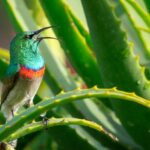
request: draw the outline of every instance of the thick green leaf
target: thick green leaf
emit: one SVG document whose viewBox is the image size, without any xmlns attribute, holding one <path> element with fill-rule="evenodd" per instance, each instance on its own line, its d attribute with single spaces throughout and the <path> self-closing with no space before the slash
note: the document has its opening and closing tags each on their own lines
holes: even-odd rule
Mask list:
<svg viewBox="0 0 150 150">
<path fill-rule="evenodd" d="M 111 117 L 115 118 L 114 114 L 113 116 L 109 116 L 110 112 L 108 113 L 106 110 L 106 108 L 102 110 L 105 112 L 101 112 L 100 110 L 95 112 L 91 109 L 91 105 L 98 109 L 96 105 L 95 104 L 91 102 L 89 105 L 88 102 L 82 102 L 84 103 L 79 102 L 81 103 L 76 104 L 76 108 L 81 112 L 82 112 L 85 117 L 86 115 L 86 118 L 89 118 L 89 116 L 92 121 L 94 117 L 96 121 L 103 124 L 104 125 L 108 127 L 106 128 L 110 128 L 108 129 L 113 131 L 111 132 L 115 132 L 115 133 L 120 135 L 119 131 L 120 132 L 124 135 L 121 135 L 121 139 L 122 138 L 125 140 L 130 139 L 129 137 L 125 139 L 124 136 L 125 133 L 121 131 L 123 130 L 121 129 L 122 128 L 118 129 L 118 125 L 116 129 L 116 119 L 114 119 L 110 121 L 106 120 Z M 70 107 L 70 105 L 66 108 L 71 108 L 67 110 L 69 110 L 69 112 L 70 112 L 74 109 Z M 71 87 L 67 85 L 68 86 L 67 88 L 63 87 L 65 90 L 71 89 Z M 103 115 L 103 119 L 100 118 L 102 117 L 98 117 L 102 115 Z M 76 116 L 74 113 L 72 114 Z M 111 125 L 112 124 L 114 125 Z M 113 126 L 115 127 L 112 127 Z"/>
<path fill-rule="evenodd" d="M 114 89 L 104 89 L 92 88 L 94 89 L 89 89 L 83 90 L 71 91 L 64 94 L 64 93 L 58 95 L 54 97 L 49 100 L 45 100 L 40 102 L 34 106 L 31 107 L 26 110 L 19 115 L 17 115 L 11 120 L 7 122 L 6 123 L 6 124 L 0 127 L 0 140 L 3 140 L 7 138 L 12 133 L 13 133 L 22 126 L 23 126 L 23 124 L 28 122 L 30 121 L 49 109 L 51 109 L 57 106 L 63 105 L 63 104 L 71 102 L 76 100 L 93 97 L 108 98 L 108 97 L 112 98 L 116 98 L 113 100 L 116 101 L 115 99 L 121 99 L 125 101 L 130 101 L 134 103 L 134 105 L 140 104 L 141 108 L 144 106 L 144 108 L 150 108 L 150 101 L 136 95 L 132 93 L 129 93 L 117 90 L 113 88 Z M 106 134 L 108 133 L 103 133 Z"/>
<path fill-rule="evenodd" d="M 150 33 L 145 31 L 147 30 L 148 31 L 150 29 L 150 18 L 147 12 L 143 9 L 141 7 L 137 2 L 131 0 L 123 1 L 121 0 L 121 3 L 125 9 L 128 14 L 130 13 L 128 12 L 132 12 L 132 13 L 131 17 L 129 14 L 129 17 L 133 23 L 133 26 L 138 29 L 136 30 L 140 33 L 139 35 L 141 36 L 141 40 L 143 38 L 144 41 L 143 41 L 145 45 L 146 48 L 145 51 L 148 51 L 147 54 L 149 51 L 149 45 L 148 41 L 150 40 L 148 40 L 150 36 L 149 34 Z"/>
<path fill-rule="evenodd" d="M 128 91 L 134 91 L 138 94 L 146 98 L 150 98 L 150 87 L 149 83 L 145 77 L 144 72 L 137 62 L 133 53 L 127 43 L 125 33 L 121 29 L 119 20 L 116 17 L 112 8 L 108 5 L 107 1 L 103 0 L 82 0 L 88 23 L 92 37 L 93 42 L 98 61 L 100 66 L 102 77 L 105 87 L 109 87 L 116 86 L 120 89 Z M 149 135 L 150 122 L 147 117 L 150 115 L 150 110 L 141 107 L 130 103 L 114 102 L 113 100 L 114 109 L 115 107 L 116 112 L 124 126 L 137 143 L 141 144 L 142 146 L 146 148 L 150 147 L 149 141 L 150 133 Z"/>
<path fill-rule="evenodd" d="M 106 141 L 110 140 L 109 141 L 113 148 L 114 147 L 114 143 L 112 143 L 116 140 L 114 138 L 116 137 L 111 137 L 111 135 L 107 134 L 107 131 L 106 131 L 99 125 L 93 122 L 82 119 L 72 118 L 52 118 L 47 121 L 47 128 L 55 126 L 70 125 L 81 125 L 89 127 L 98 131 L 99 131 L 98 134 L 102 134 L 102 136 L 104 132 L 107 135 L 102 137 L 104 138 L 102 139 L 106 139 L 107 136 L 110 138 Z M 15 137 L 20 138 L 20 137 L 33 132 L 43 129 L 45 129 L 45 124 L 44 126 L 43 122 L 38 122 L 30 124 L 29 124 L 23 127 L 19 130 L 7 138 L 7 141 L 17 138 Z M 79 139 L 80 142 L 79 142 L 77 146 L 75 140 L 76 142 L 77 138 L 73 139 L 74 138 L 69 138 L 75 141 L 74 142 L 70 142 L 69 143 L 71 144 L 67 144 L 68 142 L 68 140 L 67 139 L 67 143 L 64 144 L 67 145 L 67 150 L 68 149 L 72 147 L 70 146 L 75 146 L 71 149 L 83 148 L 81 149 L 94 149 L 88 145 L 87 145 L 85 140 Z M 58 136 L 63 138 L 64 134 L 66 134 L 65 130 L 63 132 L 59 132 L 63 130 L 61 130 L 61 128 L 57 128 L 56 127 L 56 131 L 58 129 L 58 130 L 56 133 L 52 131 L 51 129 L 49 133 L 51 134 L 51 132 L 55 133 L 54 136 Z M 126 148 L 120 145 L 119 144 L 116 148 L 126 149 Z M 72 131 L 71 132 L 74 130 L 71 131 L 70 129 L 69 131 L 67 130 L 68 132 Z M 60 141 L 64 142 L 65 141 L 59 140 Z M 76 144 L 74 145 L 72 145 L 72 143 Z M 81 143 L 86 143 L 84 144 L 79 144 Z M 63 129 L 65 129 L 66 128 L 62 128 Z M 57 132 L 58 132 L 60 133 L 58 134 Z M 96 148 L 99 149 L 99 147 Z M 54 129 L 55 131 L 55 127 Z M 56 139 L 58 139 L 57 137 Z M 105 140 L 104 141 L 105 143 Z"/>
<path fill-rule="evenodd" d="M 103 112 L 99 110 L 99 108 L 94 103 L 90 102 L 91 103 L 85 102 L 76 104 L 77 109 L 86 117 L 99 123 L 101 123 L 109 130 L 117 135 L 118 135 L 119 138 L 126 143 L 133 145 L 134 145 L 132 140 L 131 139 L 125 132 L 122 128 L 120 124 L 117 120 L 113 112 L 107 111 L 107 108 L 104 106 L 100 107 L 101 108 L 103 107 Z M 4 5 L 8 11 L 10 16 L 11 19 L 12 17 L 12 23 L 17 24 L 16 22 L 20 22 L 21 23 L 16 26 L 17 30 L 22 31 L 23 29 L 27 30 L 27 28 L 33 29 L 32 25 L 32 23 L 34 27 L 34 21 L 30 18 L 29 20 L 28 17 L 32 14 L 30 13 L 35 11 L 30 10 L 30 12 L 27 11 L 29 11 L 24 2 L 23 1 L 19 2 L 19 5 L 24 5 L 25 9 L 15 9 L 15 8 L 18 4 L 18 2 L 14 1 L 7 1 L 5 0 L 5 5 Z M 57 66 L 53 65 L 56 63 L 51 62 L 53 63 L 49 63 L 54 67 L 52 68 L 50 68 L 50 70 L 54 76 L 55 74 L 61 77 L 56 78 L 58 84 L 58 88 L 53 92 L 57 92 L 59 89 L 59 87 L 63 87 L 66 90 L 71 90 L 73 87 L 71 82 L 70 79 L 68 81 L 68 74 L 63 72 L 64 74 L 64 76 L 63 77 L 61 72 L 60 74 L 62 75 L 60 76 L 56 68 Z M 40 11 L 37 12 L 35 8 L 36 13 L 34 13 L 34 15 L 36 14 L 37 16 L 35 17 L 39 20 L 37 21 L 40 22 L 41 15 L 39 15 L 40 17 L 37 17 L 38 15 L 38 12 L 40 13 L 42 11 Z M 36 3 L 34 3 L 35 1 L 30 1 L 30 3 L 32 2 L 34 5 L 29 5 L 31 10 L 32 6 L 36 7 Z M 61 65 L 58 65 L 60 71 L 65 71 L 63 70 Z M 70 105 L 66 108 L 70 111 L 70 109 L 73 110 L 73 109 Z M 52 55 L 55 56 L 54 59 L 59 60 L 57 56 L 58 55 Z M 66 79 L 62 79 L 66 76 L 67 80 L 67 82 L 62 82 L 66 80 Z M 75 111 L 73 113 L 74 116 L 78 115 L 76 114 L 78 113 L 74 113 Z M 81 131 L 78 131 L 78 133 L 81 133 Z M 47 56 L 48 56 L 48 54 L 44 54 Z M 22 28 L 21 29 L 21 30 L 18 29 Z M 86 136 L 83 137 L 86 138 Z M 23 27 L 26 26 L 28 27 Z M 90 109 L 93 108 L 95 109 Z M 85 134 L 80 134 L 83 135 Z M 69 85 L 68 83 L 69 81 Z"/>
<path fill-rule="evenodd" d="M 78 30 L 83 37 L 84 38 L 85 38 L 87 45 L 92 49 L 93 48 L 93 44 L 91 40 L 91 37 L 89 33 L 82 24 L 80 20 L 77 18 L 69 8 L 68 6 L 68 12 L 72 18 L 74 23 L 75 23 L 75 25 L 78 29 Z"/>
<path fill-rule="evenodd" d="M 9 58 L 9 56 L 8 51 L 0 48 L 0 69 L 1 67 L 0 72 L 0 79 L 2 79 L 4 77 L 7 65 Z"/>
<path fill-rule="evenodd" d="M 80 31 L 81 35 L 83 36 L 83 28 L 81 33 L 81 26 L 80 25 L 80 30 L 78 31 L 77 31 L 69 25 L 71 21 L 75 21 L 75 25 L 77 25 L 78 30 L 79 28 L 79 24 L 78 22 L 78 26 L 76 22 L 79 21 L 73 17 L 73 12 L 71 16 L 68 15 L 68 12 L 70 15 L 70 9 L 61 1 L 41 1 L 41 2 L 44 6 L 45 11 L 48 17 L 50 17 L 50 22 L 52 19 L 52 23 L 57 25 L 58 27 L 59 25 L 59 30 L 57 30 L 58 34 L 58 36 L 61 36 L 61 39 L 66 41 L 64 41 L 67 46 L 68 42 L 72 46 L 72 42 L 77 39 L 75 38 L 71 39 L 71 35 L 76 35 L 76 37 L 80 39 L 82 37 L 79 35 L 79 31 Z M 126 140 L 131 138 L 128 138 L 130 137 L 124 138 L 125 132 L 121 129 L 117 122 L 116 124 L 116 119 L 112 118 L 114 119 L 108 121 L 108 118 L 111 118 L 112 116 L 110 116 L 110 111 L 109 114 L 106 110 L 107 108 L 104 109 L 104 112 L 101 112 L 99 108 L 92 102 L 90 104 L 87 100 L 87 102 L 80 102 L 76 104 L 75 104 L 77 109 L 79 109 L 85 117 L 98 122 L 99 123 L 101 123 L 108 128 L 113 132 L 114 132 L 118 135 L 121 135 L 122 139 Z M 85 53 L 81 47 L 79 47 L 80 49 L 77 48 L 76 50 L 72 49 L 70 49 L 70 51 L 69 55 L 74 58 L 75 57 L 77 63 L 79 63 L 78 60 L 79 58 L 85 62 L 87 62 L 87 60 L 82 58 L 81 57 L 85 57 Z M 78 65 L 79 69 L 81 69 L 85 66 Z M 89 76 L 92 80 L 92 82 L 94 81 L 95 77 L 90 77 L 90 73 Z M 56 7 L 49 8 L 51 5 L 52 7 L 54 3 Z M 82 54 L 78 53 L 77 49 L 78 50 L 83 53 Z M 95 74 L 92 70 L 92 75 L 95 76 Z M 101 117 L 98 116 L 103 116 L 103 120 Z M 64 19 L 64 15 L 66 14 L 66 16 Z M 85 71 L 83 71 L 83 72 L 85 76 Z M 68 28 L 69 30 L 71 32 L 68 32 Z M 96 109 L 91 109 L 91 108 L 95 108 Z M 59 7 L 59 11 L 56 10 L 58 10 Z M 60 12 L 61 9 L 62 12 Z M 74 32 L 73 33 L 73 34 L 70 33 Z M 77 41 L 76 44 L 78 44 Z M 94 69 L 95 68 L 91 69 L 94 70 Z M 61 18 L 63 19 L 58 19 Z M 73 20 L 71 19 L 74 18 Z M 75 48 L 75 46 L 73 47 L 74 48 Z M 73 54 L 76 53 L 75 55 Z M 80 54 L 80 57 L 78 57 L 79 56 Z"/>
<path fill-rule="evenodd" d="M 36 7 L 36 3 L 39 1 L 28 1 L 29 3 L 28 8 L 27 6 L 26 8 L 27 0 L 25 1 L 26 3 L 25 5 L 24 1 L 15 1 L 14 0 L 12 1 L 6 1 L 10 3 L 9 7 L 11 8 L 10 10 L 8 9 L 10 12 L 10 16 L 12 17 L 12 21 L 15 22 L 17 19 L 17 22 L 22 22 L 22 21 L 24 22 L 20 25 L 24 27 L 24 25 L 27 26 L 31 23 L 32 25 L 33 21 L 29 18 L 32 18 L 32 16 L 36 17 L 39 23 L 42 28 L 45 24 L 44 22 L 42 25 L 40 24 L 44 21 L 41 21 L 41 18 L 44 18 L 44 16 L 37 17 L 39 15 L 35 15 L 40 13 L 37 12 L 42 12 Z M 92 105 L 92 109 L 93 108 L 99 109 L 98 108 L 94 103 L 84 103 L 87 104 L 82 106 L 84 107 L 81 107 L 80 111 L 83 110 L 84 112 L 84 109 L 86 113 L 83 114 L 88 118 L 91 117 L 91 120 L 93 120 L 93 118 L 96 120 L 103 122 L 103 124 L 107 124 L 105 125 L 110 127 L 107 128 L 111 128 L 111 131 L 116 132 L 118 134 L 117 132 L 121 132 L 120 131 L 119 129 L 118 131 L 116 126 L 119 124 L 114 125 L 114 127 L 112 130 L 112 124 L 112 120 L 109 119 L 109 121 L 107 120 L 109 116 L 110 119 L 112 117 L 108 114 L 110 113 L 106 111 L 106 108 L 103 109 L 103 113 L 102 111 L 100 115 L 100 110 L 98 110 L 98 112 L 94 110 L 92 110 L 90 105 Z M 69 79 L 68 81 L 67 77 L 68 79 L 68 75 L 64 70 L 63 74 L 64 72 L 63 77 L 57 72 L 57 69 L 50 68 L 52 69 L 51 70 L 49 69 L 52 73 L 54 70 L 54 73 L 52 74 L 56 80 L 59 81 L 58 86 L 58 87 L 62 87 L 67 90 L 69 90 L 75 87 L 74 84 L 70 83 L 73 81 Z M 36 24 L 35 26 L 30 26 L 28 29 L 32 30 L 36 28 Z M 129 137 L 125 138 L 124 133 L 120 133 L 122 134 L 121 137 L 123 137 L 125 141 L 129 139 L 127 138 Z M 17 5 L 19 6 L 23 5 L 22 6 L 20 10 L 17 6 Z M 61 72 L 62 70 L 61 65 L 58 65 L 58 67 L 60 67 Z M 67 81 L 63 79 L 62 81 L 62 78 L 65 77 L 66 77 Z M 101 118 L 101 114 L 104 115 L 102 120 Z M 57 59 L 59 62 L 59 58 L 57 57 L 54 58 Z M 34 11 L 32 10 L 35 5 L 35 9 Z M 24 29 L 28 30 L 27 29 L 26 26 Z M 114 115 L 113 118 L 117 119 L 116 118 Z M 15 5 L 14 6 L 14 2 L 17 4 Z M 55 78 L 55 75 L 57 75 L 57 77 Z M 30 9 L 30 14 L 29 11 L 29 7 Z M 55 52 L 56 52 L 55 48 L 54 51 Z M 58 76 L 61 78 L 57 78 Z M 44 54 L 47 56 L 49 55 Z M 14 8 L 17 7 L 17 9 Z M 52 64 L 51 64 L 52 66 L 54 65 Z M 88 110 L 86 109 L 87 107 L 88 109 Z M 115 121 L 113 121 L 113 122 L 117 122 Z M 57 88 L 56 91 L 57 93 Z M 34 6 L 33 4 L 34 2 Z M 12 11 L 13 9 L 13 13 Z M 56 56 L 58 56 L 57 54 Z M 93 106 L 94 104 L 94 108 Z M 62 82 L 63 81 L 65 82 Z M 120 124 L 119 125 L 120 127 Z"/>
<path fill-rule="evenodd" d="M 115 9 L 115 11 L 117 15 L 121 19 L 121 23 L 123 26 L 123 28 L 127 31 L 126 33 L 128 38 L 128 42 L 129 40 L 133 46 L 135 53 L 139 55 L 140 57 L 140 61 L 141 65 L 148 64 L 149 62 L 149 58 L 150 56 L 148 48 L 148 43 L 145 42 L 148 40 L 144 40 L 144 36 L 143 32 L 145 31 L 141 31 L 140 28 L 148 28 L 146 24 L 142 21 L 141 21 L 142 19 L 132 7 L 128 5 L 122 5 L 128 3 L 125 1 L 112 0 L 114 1 Z"/>
<path fill-rule="evenodd" d="M 66 53 L 69 57 L 72 63 L 77 71 L 88 85 L 90 87 L 95 85 L 102 86 L 102 84 L 96 60 L 89 47 L 86 43 L 84 37 L 82 36 L 83 32 L 80 33 L 81 29 L 80 23 L 76 21 L 78 20 L 72 17 L 74 16 L 74 15 L 70 13 L 70 10 L 66 4 L 64 4 L 62 0 L 54 0 L 48 1 L 50 0 L 44 0 L 46 1 L 41 1 L 41 3 L 48 18 L 51 23 L 56 25 L 59 26 L 59 30 L 54 30 L 56 34 L 61 40 L 61 44 L 64 49 Z M 76 23 L 73 23 L 75 19 Z"/>
<path fill-rule="evenodd" d="M 46 19 L 43 13 L 42 14 L 42 9 L 40 8 L 39 2 L 34 0 L 32 1 L 24 1 L 8 0 L 4 0 L 3 3 L 5 7 L 8 12 L 11 19 L 12 23 L 15 27 L 18 32 L 25 30 L 34 30 L 38 27 L 48 26 L 49 25 L 47 22 L 43 21 L 41 21 L 41 18 L 45 18 L 44 20 L 46 20 Z M 75 88 L 76 86 L 75 82 L 73 80 L 68 73 L 69 72 L 65 69 L 63 61 L 62 60 L 61 62 L 62 58 L 60 58 L 58 54 L 60 53 L 57 48 L 55 50 L 55 45 L 54 48 L 51 52 L 49 49 L 50 46 L 51 48 L 51 44 L 47 43 L 46 44 L 44 43 L 41 47 L 42 50 L 43 48 L 43 54 L 46 59 L 46 61 L 48 72 L 50 75 L 48 79 L 46 76 L 46 80 L 49 85 L 53 86 L 52 89 L 54 93 L 57 93 L 58 92 L 60 88 L 62 88 L 66 90 L 70 90 Z M 68 106 L 69 110 L 74 111 L 73 113 L 76 111 L 74 107 L 75 106 Z M 80 135 L 78 134 L 81 138 L 86 138 L 86 135 L 82 134 Z M 94 141 L 92 136 L 90 136 L 89 140 L 94 142 Z M 43 91 L 43 85 L 42 88 L 40 91 L 42 91 L 45 93 L 45 90 Z M 84 104 L 84 109 L 88 108 L 85 105 Z M 79 131 L 76 133 L 82 133 L 77 129 L 75 130 Z M 49 82 L 50 78 L 53 82 Z M 93 143 L 93 145 L 98 145 L 95 143 Z M 83 131 L 88 134 L 84 129 Z M 47 36 L 49 36 L 49 33 L 45 32 L 48 34 Z M 21 8 L 19 7 L 17 6 L 21 6 Z M 55 82 L 56 80 L 57 82 L 57 83 Z M 32 2 L 32 6 L 31 4 Z M 37 10 L 38 8 L 38 12 Z"/>
<path fill-rule="evenodd" d="M 130 29 L 130 32 L 127 28 L 128 32 L 128 34 L 130 37 L 134 37 L 130 40 L 132 41 L 134 45 L 134 49 L 136 53 L 140 56 L 140 64 L 145 67 L 146 71 L 146 76 L 147 74 L 148 79 L 150 79 L 150 67 L 149 63 L 150 57 L 150 51 L 149 42 L 150 34 L 146 31 L 149 29 L 149 25 L 146 22 L 144 18 L 149 18 L 149 17 L 146 11 L 140 7 L 142 6 L 137 3 L 138 2 L 134 3 L 135 2 L 130 3 L 128 3 L 132 1 L 125 1 L 121 0 L 120 2 L 124 8 L 125 11 L 128 17 L 128 21 L 131 21 L 133 27 L 135 31 L 137 36 L 135 37 L 135 35 Z M 142 13 L 142 14 L 140 13 L 141 11 Z M 138 8 L 138 12 L 137 10 Z M 140 12 L 139 10 L 140 8 Z"/>
<path fill-rule="evenodd" d="M 46 123 L 47 123 L 47 128 L 55 126 L 70 125 L 81 125 L 89 127 L 96 130 L 101 133 L 106 135 L 107 136 L 111 139 L 115 141 L 118 141 L 118 139 L 109 133 L 104 129 L 103 128 L 103 127 L 93 122 L 87 120 L 75 118 L 53 118 L 55 117 L 48 119 Z M 6 137 L 6 141 L 10 141 L 28 134 L 33 132 L 38 131 L 45 128 L 45 126 L 42 121 L 40 122 L 36 122 L 26 125 L 16 132 L 8 137 L 7 139 Z"/>
<path fill-rule="evenodd" d="M 150 13 L 150 1 L 148 0 L 143 0 L 147 8 L 149 13 Z"/>
</svg>

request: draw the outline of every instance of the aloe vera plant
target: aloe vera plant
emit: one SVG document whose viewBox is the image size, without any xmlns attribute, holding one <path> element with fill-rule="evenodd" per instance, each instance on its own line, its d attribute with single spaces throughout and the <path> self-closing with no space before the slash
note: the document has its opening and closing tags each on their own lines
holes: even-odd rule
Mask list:
<svg viewBox="0 0 150 150">
<path fill-rule="evenodd" d="M 27 30 L 35 30 L 38 28 L 52 25 L 56 26 L 53 30 L 53 32 L 45 31 L 45 35 L 52 35 L 57 37 L 59 41 L 45 41 L 40 47 L 46 62 L 46 72 L 42 84 L 34 101 L 34 106 L 26 109 L 22 106 L 13 119 L 5 123 L 3 116 L 0 114 L 0 142 L 5 143 L 7 149 L 12 148 L 9 144 L 10 141 L 18 139 L 17 145 L 16 149 L 38 149 L 42 146 L 43 149 L 62 150 L 75 150 L 79 149 L 94 150 L 117 149 L 122 150 L 135 149 L 146 150 L 150 149 L 150 123 L 149 119 L 150 113 L 150 72 L 149 62 L 150 58 L 149 46 L 150 30 L 149 4 L 148 0 L 83 0 L 79 1 L 51 0 L 25 0 L 21 1 L 13 0 L 3 0 L 2 4 L 8 13 L 11 22 L 17 32 L 21 32 Z M 9 59 L 8 51 L 0 49 L 0 79 L 4 75 Z M 45 112 L 48 119 L 46 128 L 39 116 Z M 72 9 L 71 2 L 78 4 L 77 5 L 82 10 L 80 15 L 75 11 L 79 8 Z M 84 16 L 86 18 L 87 24 L 81 20 Z"/>
</svg>

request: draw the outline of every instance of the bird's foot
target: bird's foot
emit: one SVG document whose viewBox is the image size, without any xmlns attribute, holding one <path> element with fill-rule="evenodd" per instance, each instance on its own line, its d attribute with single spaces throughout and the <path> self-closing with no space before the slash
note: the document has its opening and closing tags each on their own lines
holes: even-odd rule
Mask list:
<svg viewBox="0 0 150 150">
<path fill-rule="evenodd" d="M 29 107 L 33 106 L 33 101 L 30 99 L 29 99 L 25 102 L 24 106 L 25 108 L 29 108 Z"/>
<path fill-rule="evenodd" d="M 24 105 L 25 108 L 29 108 L 30 106 L 30 99 L 26 101 Z"/>
<path fill-rule="evenodd" d="M 17 145 L 17 140 L 13 140 L 13 141 L 8 142 L 10 146 L 11 145 L 14 149 Z"/>
<path fill-rule="evenodd" d="M 11 110 L 12 117 L 14 117 L 14 110 Z"/>
<path fill-rule="evenodd" d="M 40 116 L 42 117 L 42 121 L 46 130 L 48 130 L 48 118 L 45 116 Z"/>
</svg>

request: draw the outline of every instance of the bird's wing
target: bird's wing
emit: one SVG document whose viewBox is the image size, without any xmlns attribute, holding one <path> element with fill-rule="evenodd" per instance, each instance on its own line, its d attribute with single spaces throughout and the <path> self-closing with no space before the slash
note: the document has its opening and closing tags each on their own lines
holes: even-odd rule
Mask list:
<svg viewBox="0 0 150 150">
<path fill-rule="evenodd" d="M 10 77 L 4 78 L 3 81 L 0 82 L 0 92 L 1 90 L 0 94 L 1 104 L 4 102 L 7 96 L 10 91 L 14 86 L 18 78 L 19 74 L 17 73 L 15 74 Z"/>
<path fill-rule="evenodd" d="M 13 65 L 9 65 L 7 69 L 6 74 L 4 78 L 0 83 L 0 104 L 2 104 L 5 100 L 10 91 L 14 86 L 16 82 L 19 75 L 20 66 L 19 64 L 15 64 Z"/>
</svg>

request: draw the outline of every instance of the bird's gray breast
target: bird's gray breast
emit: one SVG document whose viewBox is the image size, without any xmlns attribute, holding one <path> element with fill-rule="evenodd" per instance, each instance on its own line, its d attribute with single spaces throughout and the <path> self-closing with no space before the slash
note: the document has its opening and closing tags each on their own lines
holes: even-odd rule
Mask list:
<svg viewBox="0 0 150 150">
<path fill-rule="evenodd" d="M 6 98 L 2 104 L 2 107 L 4 111 L 9 110 L 13 110 L 17 111 L 18 107 L 21 107 L 19 106 L 24 104 L 23 103 L 27 102 L 25 101 L 31 100 L 31 102 L 34 97 L 40 85 L 42 78 L 43 77 L 30 79 L 27 78 L 19 77 L 15 85 L 11 90 Z"/>
</svg>

